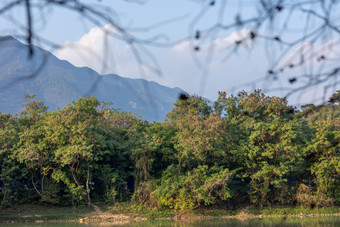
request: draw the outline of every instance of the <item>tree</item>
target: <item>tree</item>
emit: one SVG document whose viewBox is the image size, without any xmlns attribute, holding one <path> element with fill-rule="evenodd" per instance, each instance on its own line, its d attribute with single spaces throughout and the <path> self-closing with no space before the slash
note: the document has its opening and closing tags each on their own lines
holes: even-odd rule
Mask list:
<svg viewBox="0 0 340 227">
<path fill-rule="evenodd" d="M 175 145 L 175 149 L 179 152 L 176 154 L 181 166 L 191 169 L 199 165 L 211 164 L 213 159 L 219 156 L 223 156 L 220 144 L 223 139 L 222 136 L 223 133 L 222 120 L 219 116 L 213 113 L 211 108 L 208 103 L 200 97 L 192 96 L 185 100 L 180 100 L 175 103 L 175 108 L 167 114 L 168 122 L 176 128 Z"/>
<path fill-rule="evenodd" d="M 111 108 L 109 104 L 101 103 L 94 97 L 81 98 L 58 111 L 46 113 L 47 106 L 31 97 L 21 115 L 0 114 L 0 195 L 1 207 L 26 202 L 61 204 L 80 203 L 84 201 L 88 206 L 93 201 L 111 204 L 117 201 L 134 201 L 141 205 L 152 207 L 165 207 L 183 210 L 208 206 L 237 207 L 241 204 L 254 204 L 258 206 L 299 204 L 307 207 L 338 205 L 340 201 L 339 187 L 340 183 L 339 128 L 338 103 L 331 103 L 321 106 L 307 105 L 302 113 L 288 105 L 285 98 L 267 96 L 258 89 L 251 93 L 243 92 L 238 96 L 227 97 L 225 92 L 219 92 L 219 98 L 211 105 L 201 97 L 193 96 L 177 102 L 174 108 L 168 115 L 167 121 L 162 123 L 148 123 L 133 115 Z"/>
<path fill-rule="evenodd" d="M 340 168 L 339 141 L 339 124 L 330 123 L 323 120 L 321 120 L 311 127 L 316 131 L 315 135 L 307 149 L 309 150 L 311 156 L 313 157 L 312 164 L 310 167 L 311 173 L 315 176 L 314 180 L 316 184 L 316 206 L 325 206 L 330 205 L 334 202 L 331 200 L 336 199 L 339 203 L 339 197 L 340 175 Z"/>
<path fill-rule="evenodd" d="M 308 158 L 308 168 L 313 177 L 313 180 L 316 186 L 316 190 L 313 202 L 315 206 L 326 206 L 334 203 L 334 201 L 339 204 L 340 198 L 339 186 L 340 184 L 340 170 L 339 141 L 340 136 L 339 129 L 340 131 L 339 112 L 339 104 L 335 101 L 327 105 L 321 106 L 313 106 L 308 109 L 308 108 L 304 111 L 304 115 L 308 122 L 312 135 L 311 140 L 306 149 L 306 155 Z M 333 94 L 331 100 L 335 100 L 339 92 Z"/>
<path fill-rule="evenodd" d="M 265 96 L 260 90 L 256 90 L 252 93 L 242 92 L 240 98 L 232 97 L 225 99 L 224 94 L 220 94 L 220 98 L 226 106 L 224 112 L 227 114 L 225 119 L 227 127 L 233 132 L 228 134 L 228 140 L 235 144 L 230 147 L 231 161 L 232 165 L 241 168 L 237 170 L 237 175 L 242 181 L 249 182 L 249 194 L 251 201 L 257 205 L 262 206 L 270 204 L 290 201 L 285 193 L 288 193 L 288 176 L 292 175 L 294 165 L 298 166 L 301 161 L 301 145 L 297 143 L 298 132 L 297 130 L 301 121 L 294 116 L 294 109 L 287 105 L 287 101 L 283 98 Z"/>
<path fill-rule="evenodd" d="M 50 162 L 51 158 L 51 147 L 45 136 L 46 132 L 44 127 L 45 121 L 45 116 L 47 108 L 42 101 L 36 101 L 36 96 L 34 95 L 30 96 L 26 95 L 27 103 L 24 110 L 19 113 L 23 116 L 19 120 L 19 124 L 21 129 L 18 133 L 19 140 L 15 146 L 13 154 L 13 158 L 21 163 L 24 163 L 26 167 L 31 174 L 32 184 L 37 193 L 41 198 L 45 192 L 44 183 L 46 178 L 50 173 L 52 167 Z M 40 180 L 40 190 L 36 185 L 35 179 L 37 176 Z"/>
<path fill-rule="evenodd" d="M 337 90 L 339 91 L 335 91 L 337 92 L 335 93 L 330 97 L 329 102 L 334 104 L 335 106 L 336 104 L 339 105 L 340 103 L 340 90 Z"/>
<path fill-rule="evenodd" d="M 232 196 L 228 183 L 233 173 L 219 161 L 224 157 L 225 153 L 222 148 L 223 140 L 223 123 L 222 118 L 212 112 L 211 106 L 200 97 L 192 96 L 187 99 L 176 102 L 175 107 L 167 116 L 169 125 L 175 129 L 174 142 L 174 152 L 175 161 L 165 169 L 155 189 L 154 193 L 159 200 L 159 205 L 177 209 L 193 209 L 203 205 L 212 205 L 228 199 Z"/>
<path fill-rule="evenodd" d="M 96 128 L 96 133 L 99 139 L 100 148 L 103 152 L 100 159 L 93 164 L 94 170 L 93 177 L 102 180 L 104 183 L 106 199 L 105 202 L 112 203 L 116 201 L 126 201 L 130 196 L 133 188 L 128 184 L 132 177 L 133 168 L 132 162 L 130 157 L 130 153 L 134 146 L 135 141 L 134 134 L 131 132 L 140 121 L 138 116 L 133 115 L 133 114 L 104 106 L 104 108 L 99 111 L 103 114 Z M 98 183 L 94 183 L 93 187 L 96 189 L 100 187 Z M 98 191 L 100 197 L 102 192 Z"/>
<path fill-rule="evenodd" d="M 178 123 L 178 131 L 176 134 L 176 143 L 175 147 L 178 151 L 178 159 L 181 165 L 185 168 L 190 169 L 199 165 L 213 164 L 216 158 L 223 158 L 224 153 L 221 146 L 223 139 L 222 135 L 223 135 L 222 119 L 218 116 L 212 113 L 211 113 L 206 117 L 194 115 L 189 115 Z"/>
<path fill-rule="evenodd" d="M 53 162 L 57 164 L 59 167 L 53 171 L 52 177 L 59 182 L 60 181 L 64 182 L 67 186 L 75 201 L 84 200 L 88 206 L 91 202 L 90 194 L 91 188 L 91 182 L 93 162 L 101 158 L 101 151 L 97 136 L 95 131 L 101 114 L 96 109 L 99 105 L 99 101 L 93 97 L 87 97 L 85 98 L 81 98 L 51 116 L 51 117 L 47 122 L 46 132 L 48 140 L 52 142 L 54 147 Z"/>
<path fill-rule="evenodd" d="M 14 196 L 15 191 L 21 188 L 16 185 L 17 180 L 22 180 L 26 178 L 27 173 L 24 169 L 20 168 L 19 164 L 11 158 L 12 150 L 15 146 L 18 141 L 18 134 L 19 128 L 17 118 L 12 116 L 8 114 L 0 114 L 0 181 L 2 186 L 0 189 L 0 202 L 1 200 L 0 207 L 4 207 L 9 206 L 17 200 L 17 197 Z"/>
</svg>

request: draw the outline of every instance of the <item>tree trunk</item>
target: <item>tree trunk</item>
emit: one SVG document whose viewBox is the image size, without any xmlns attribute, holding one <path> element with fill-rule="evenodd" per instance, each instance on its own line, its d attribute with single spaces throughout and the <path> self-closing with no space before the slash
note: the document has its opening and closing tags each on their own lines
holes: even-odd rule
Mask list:
<svg viewBox="0 0 340 227">
<path fill-rule="evenodd" d="M 71 167 L 71 173 L 74 180 L 78 187 L 79 185 L 80 187 L 80 184 L 75 174 L 73 169 Z"/>
<path fill-rule="evenodd" d="M 32 184 L 37 193 L 41 196 L 41 193 L 37 188 L 34 182 L 33 175 L 33 174 L 31 171 L 32 177 L 31 175 Z"/>
<path fill-rule="evenodd" d="M 45 175 L 43 175 L 41 179 L 41 192 L 44 192 L 44 181 Z"/>
<path fill-rule="evenodd" d="M 86 200 L 87 205 L 90 205 L 91 204 L 90 191 L 89 185 L 90 173 L 89 163 L 88 162 L 87 175 L 86 187 L 87 197 L 87 202 Z"/>
</svg>

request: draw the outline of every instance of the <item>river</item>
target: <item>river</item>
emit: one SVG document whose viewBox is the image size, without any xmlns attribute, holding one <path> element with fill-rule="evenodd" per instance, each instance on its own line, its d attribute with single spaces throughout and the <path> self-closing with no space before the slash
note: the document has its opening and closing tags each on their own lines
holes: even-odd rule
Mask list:
<svg viewBox="0 0 340 227">
<path fill-rule="evenodd" d="M 273 218 L 253 219 L 242 221 L 231 219 L 220 220 L 218 219 L 198 221 L 188 223 L 184 222 L 176 222 L 168 220 L 162 221 L 149 221 L 132 223 L 123 225 L 101 224 L 92 224 L 70 223 L 27 223 L 5 224 L 0 224 L 0 227 L 67 227 L 98 227 L 107 226 L 105 227 L 113 226 L 134 227 L 138 226 L 145 227 L 204 227 L 212 226 L 217 227 L 260 227 L 277 227 L 281 226 L 286 227 L 321 227 L 325 226 L 330 227 L 335 227 L 340 226 L 340 216 L 325 216 L 321 217 L 309 217 L 299 218 L 295 217 L 291 218 Z"/>
</svg>

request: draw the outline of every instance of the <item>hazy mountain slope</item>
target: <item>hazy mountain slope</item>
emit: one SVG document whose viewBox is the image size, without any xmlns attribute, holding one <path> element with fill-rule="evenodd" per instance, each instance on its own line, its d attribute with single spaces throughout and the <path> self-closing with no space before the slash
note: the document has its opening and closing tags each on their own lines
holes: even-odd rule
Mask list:
<svg viewBox="0 0 340 227">
<path fill-rule="evenodd" d="M 171 88 L 160 85 L 154 82 L 138 79 L 125 78 L 115 75 L 100 75 L 94 71 L 88 68 L 79 68 L 72 65 L 69 62 L 60 60 L 50 53 L 35 46 L 33 58 L 29 58 L 27 46 L 12 38 L 0 39 L 0 112 L 16 113 L 23 108 L 24 100 L 24 94 L 35 94 L 50 107 L 50 110 L 54 110 L 58 107 L 62 108 L 68 103 L 83 95 L 94 95 L 101 101 L 112 101 L 114 107 L 138 114 L 144 119 L 151 121 L 162 121 L 166 113 L 172 109 L 172 105 L 176 100 L 179 93 L 184 91 L 178 88 Z M 33 73 L 40 69 L 36 75 Z M 94 89 L 93 84 L 97 84 Z"/>
</svg>

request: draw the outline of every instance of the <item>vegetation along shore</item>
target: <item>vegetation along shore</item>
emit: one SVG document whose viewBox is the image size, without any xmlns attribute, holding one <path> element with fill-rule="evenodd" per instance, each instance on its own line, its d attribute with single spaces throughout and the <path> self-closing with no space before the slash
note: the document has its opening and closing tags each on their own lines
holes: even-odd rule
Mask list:
<svg viewBox="0 0 340 227">
<path fill-rule="evenodd" d="M 334 94 L 327 104 L 321 106 L 305 105 L 298 109 L 289 105 L 284 98 L 266 96 L 259 89 L 251 93 L 242 92 L 237 96 L 228 96 L 220 91 L 217 101 L 211 103 L 197 96 L 185 96 L 178 100 L 163 122 L 148 122 L 130 113 L 112 108 L 110 103 L 99 102 L 95 97 L 83 97 L 54 112 L 47 112 L 48 108 L 34 96 L 28 96 L 25 108 L 16 115 L 0 113 L 0 218 L 2 222 L 19 221 L 74 220 L 90 221 L 112 221 L 119 217 L 123 220 L 134 221 L 158 218 L 185 219 L 204 217 L 259 217 L 276 215 L 339 214 L 340 196 L 340 91 Z"/>
</svg>

